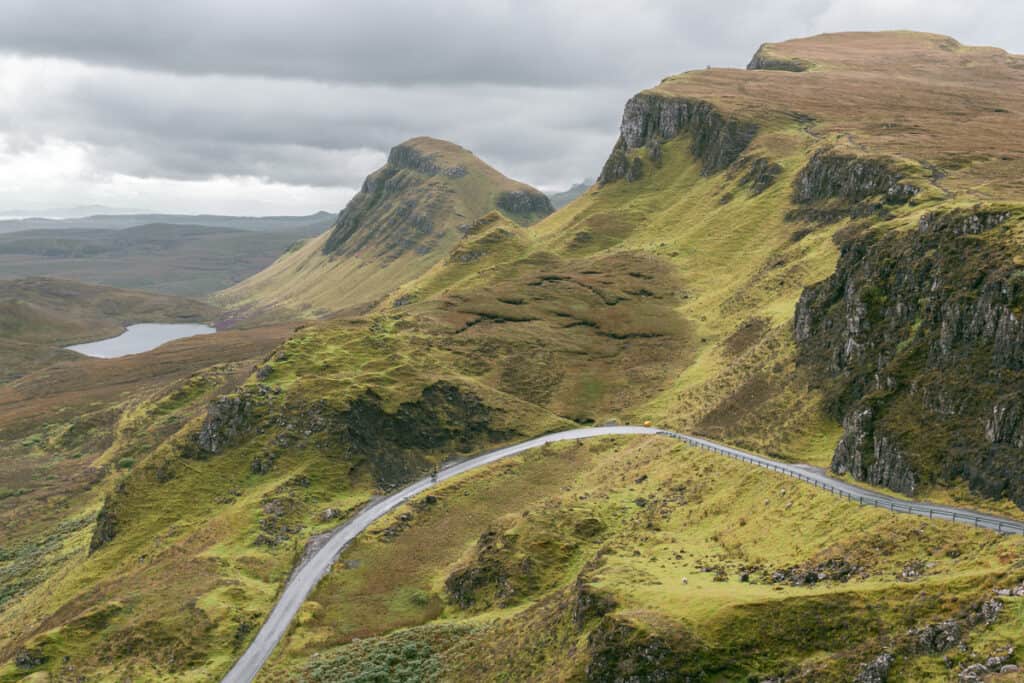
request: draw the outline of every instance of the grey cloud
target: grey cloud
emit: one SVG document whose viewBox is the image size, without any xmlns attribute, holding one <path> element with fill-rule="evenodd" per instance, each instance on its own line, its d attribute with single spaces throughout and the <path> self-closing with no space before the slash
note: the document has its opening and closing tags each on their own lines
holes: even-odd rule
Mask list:
<svg viewBox="0 0 1024 683">
<path fill-rule="evenodd" d="M 454 88 L 427 86 L 336 85 L 305 81 L 233 77 L 187 77 L 101 67 L 74 67 L 60 84 L 52 79 L 44 93 L 26 87 L 20 96 L 0 104 L 0 127 L 17 133 L 10 139 L 24 150 L 58 132 L 62 138 L 92 147 L 97 169 L 145 177 L 200 178 L 216 175 L 251 175 L 289 184 L 357 186 L 368 168 L 347 161 L 375 150 L 381 158 L 387 148 L 407 138 L 424 134 L 451 139 L 475 150 L 508 174 L 528 167 L 538 183 L 570 182 L 578 165 L 586 165 L 588 171 L 600 164 L 615 135 L 621 103 L 629 91 L 593 87 L 585 90 L 479 85 Z M 17 60 L 19 68 L 53 71 L 53 65 Z M 553 159 L 571 160 L 568 172 L 549 161 Z"/>
<path fill-rule="evenodd" d="M 287 185 L 354 188 L 392 145 L 416 134 L 447 138 L 468 147 L 508 175 L 548 188 L 564 187 L 581 178 L 596 175 L 615 138 L 622 105 L 630 95 L 668 75 L 707 64 L 742 67 L 760 43 L 827 31 L 904 27 L 952 34 L 964 42 L 1024 50 L 1018 28 L 1024 19 L 1024 7 L 1014 0 L 967 3 L 957 0 L 781 0 L 768 3 L 750 0 L 637 0 L 617 3 L 588 0 L 528 0 L 493 2 L 462 0 L 291 0 L 287 3 L 246 0 L 0 0 L 0 141 L 9 153 L 29 155 L 52 140 L 68 141 L 88 151 L 88 174 L 198 180 L 221 177 L 253 177 Z"/>
<path fill-rule="evenodd" d="M 667 3 L 644 0 L 627 3 L 596 3 L 582 0 L 498 2 L 475 2 L 468 0 L 380 0 L 373 2 L 302 0 L 280 3 L 227 0 L 177 0 L 173 2 L 98 0 L 7 0 L 0 25 L 0 46 L 10 51 L 30 55 L 69 57 L 80 61 L 189 74 L 214 73 L 368 83 L 491 83 L 568 85 L 632 81 L 685 66 L 678 57 L 699 48 L 699 58 L 737 60 L 729 42 L 706 32 L 706 22 L 737 2 L 719 3 L 713 13 L 702 3 Z M 747 10 L 770 16 L 768 10 Z"/>
</svg>

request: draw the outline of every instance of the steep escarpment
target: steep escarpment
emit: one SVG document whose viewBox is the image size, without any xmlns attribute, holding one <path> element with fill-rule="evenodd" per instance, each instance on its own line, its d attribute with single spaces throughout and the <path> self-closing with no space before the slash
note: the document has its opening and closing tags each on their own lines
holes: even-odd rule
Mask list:
<svg viewBox="0 0 1024 683">
<path fill-rule="evenodd" d="M 789 213 L 790 219 L 805 219 L 821 222 L 833 222 L 846 217 L 883 216 L 890 207 L 907 204 L 920 192 L 920 187 L 904 179 L 910 169 L 899 169 L 893 160 L 839 152 L 831 149 L 823 149 L 816 152 L 798 174 L 794 183 L 793 202 L 798 206 Z"/>
<path fill-rule="evenodd" d="M 827 377 L 833 415 L 843 423 L 844 435 L 831 462 L 834 470 L 911 495 L 934 483 L 951 484 L 962 479 L 974 490 L 989 497 L 1005 497 L 1024 507 L 1024 435 L 1019 406 L 1024 398 L 1024 277 L 1016 251 L 1021 235 L 1021 209 L 1011 206 L 977 206 L 924 213 L 913 227 L 891 231 L 851 230 L 839 237 L 841 254 L 834 276 L 804 292 L 797 307 L 794 328 L 802 359 Z"/>
<path fill-rule="evenodd" d="M 384 167 L 367 177 L 360 191 L 340 214 L 323 247 L 325 255 L 343 256 L 369 252 L 387 259 L 397 258 L 411 250 L 423 255 L 437 248 L 457 214 L 464 208 L 471 208 L 471 213 L 462 215 L 469 220 L 478 219 L 480 207 L 495 208 L 521 225 L 529 225 L 553 210 L 545 194 L 524 185 L 510 189 L 512 181 L 502 182 L 495 172 L 463 148 L 441 141 L 418 138 L 392 148 Z M 494 183 L 494 188 L 484 188 L 488 196 L 462 197 L 463 201 L 474 206 L 463 207 L 459 201 L 460 180 L 471 174 Z"/>
<path fill-rule="evenodd" d="M 393 147 L 384 166 L 367 177 L 360 191 L 340 213 L 334 226 L 326 233 L 284 256 L 264 271 L 217 296 L 244 316 L 275 311 L 275 315 L 314 316 L 342 310 L 355 310 L 369 304 L 429 269 L 450 252 L 467 225 L 491 211 L 497 211 L 519 226 L 528 226 L 554 211 L 546 195 L 527 185 L 508 179 L 467 150 L 452 143 L 421 136 Z"/>
<path fill-rule="evenodd" d="M 801 72 L 806 71 L 814 66 L 812 62 L 800 58 L 781 56 L 774 53 L 771 44 L 762 44 L 751 59 L 746 68 L 750 70 L 771 70 L 795 72 Z"/>
<path fill-rule="evenodd" d="M 607 183 L 622 179 L 635 180 L 643 176 L 644 159 L 634 151 L 646 147 L 648 160 L 655 165 L 660 161 L 660 144 L 684 133 L 690 134 L 690 149 L 693 155 L 701 161 L 703 174 L 708 175 L 724 169 L 738 159 L 758 131 L 754 123 L 723 115 L 711 102 L 687 98 L 669 98 L 653 93 L 640 93 L 628 101 L 623 112 L 620 137 L 603 169 L 598 182 Z"/>
</svg>

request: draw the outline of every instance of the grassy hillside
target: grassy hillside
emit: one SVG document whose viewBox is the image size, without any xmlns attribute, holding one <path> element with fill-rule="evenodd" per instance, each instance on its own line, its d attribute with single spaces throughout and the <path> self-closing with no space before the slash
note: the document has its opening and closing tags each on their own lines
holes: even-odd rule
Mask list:
<svg viewBox="0 0 1024 683">
<path fill-rule="evenodd" d="M 201 297 L 230 286 L 271 264 L 281 253 L 300 244 L 303 239 L 318 234 L 330 223 L 330 219 L 317 224 L 280 232 L 243 230 L 195 225 L 155 223 L 120 229 L 41 229 L 0 234 L 0 271 L 4 278 L 43 276 L 192 297 Z"/>
<path fill-rule="evenodd" d="M 218 295 L 217 301 L 248 316 L 275 309 L 278 315 L 322 316 L 329 313 L 364 309 L 402 284 L 416 278 L 447 254 L 468 226 L 493 209 L 520 225 L 529 225 L 552 211 L 548 198 L 531 187 L 509 179 L 457 144 L 420 136 L 392 148 L 387 164 L 367 178 L 361 191 L 340 214 L 336 223 L 328 232 L 279 258 L 272 266 Z"/>
<path fill-rule="evenodd" d="M 168 296 L 47 278 L 27 278 L 0 282 L 0 347 L 4 360 L 0 373 L 0 383 L 18 377 L 33 369 L 45 367 L 56 361 L 74 358 L 77 354 L 62 349 L 67 345 L 111 337 L 121 333 L 126 325 L 135 322 L 203 322 L 213 320 L 218 310 L 200 302 Z"/>
<path fill-rule="evenodd" d="M 892 404 L 916 400 L 948 414 L 957 385 L 927 366 L 929 343 L 950 352 L 934 361 L 966 363 L 961 344 L 976 338 L 987 369 L 983 399 L 1011 396 L 1016 375 L 1004 373 L 1020 318 L 1014 297 L 984 299 L 990 283 L 944 266 L 943 251 L 973 240 L 964 268 L 977 270 L 998 249 L 1010 254 L 983 275 L 1016 283 L 1020 156 L 1011 142 L 997 148 L 990 113 L 1007 139 L 1019 139 L 1020 58 L 927 34 L 835 34 L 763 47 L 749 70 L 713 69 L 673 77 L 627 102 L 619 139 L 594 190 L 524 232 L 506 214 L 485 211 L 432 252 L 432 260 L 365 313 L 310 324 L 291 335 L 232 392 L 215 371 L 202 371 L 172 391 L 147 394 L 118 416 L 112 441 L 79 447 L 104 464 L 132 458 L 131 467 L 107 470 L 89 498 L 76 500 L 52 544 L 28 527 L 1 567 L 9 601 L 0 607 L 0 678 L 11 681 L 44 672 L 118 680 L 209 680 L 223 674 L 253 635 L 306 543 L 370 499 L 452 456 L 574 424 L 645 420 L 715 437 L 781 457 L 828 467 L 857 428 L 844 411 L 881 393 Z M 468 475 L 399 509 L 355 543 L 308 601 L 261 680 L 783 680 L 814 681 L 946 680 L 992 656 L 1007 664 L 1024 643 L 1024 600 L 1005 591 L 1024 583 L 1024 539 L 863 508 L 767 472 L 657 439 L 610 439 L 543 449 Z M 913 495 L 1021 514 L 1013 504 L 956 475 L 917 478 Z M 912 428 L 855 437 L 867 472 L 869 454 L 904 450 L 930 415 L 901 409 L 892 413 Z M 380 241 L 349 241 L 360 231 L 328 233 L 309 255 L 353 247 L 390 251 L 411 236 L 394 226 Z M 21 456 L 70 457 L 61 436 L 74 422 L 12 444 Z M 1019 458 L 1012 419 L 994 432 L 1001 458 Z M 910 281 L 924 283 L 919 310 L 901 297 Z M 38 566 L 51 567 L 38 584 L 21 579 Z"/>
</svg>

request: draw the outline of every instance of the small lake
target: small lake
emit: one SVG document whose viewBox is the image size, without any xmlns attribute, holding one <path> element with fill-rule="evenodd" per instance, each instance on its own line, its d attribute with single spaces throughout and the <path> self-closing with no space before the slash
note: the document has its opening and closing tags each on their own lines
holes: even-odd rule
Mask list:
<svg viewBox="0 0 1024 683">
<path fill-rule="evenodd" d="M 156 348 L 170 341 L 200 335 L 216 333 L 216 329 L 207 325 L 199 324 L 176 324 L 142 323 L 128 326 L 124 332 L 116 337 L 83 344 L 68 346 L 67 349 L 87 356 L 107 359 L 145 352 Z"/>
</svg>

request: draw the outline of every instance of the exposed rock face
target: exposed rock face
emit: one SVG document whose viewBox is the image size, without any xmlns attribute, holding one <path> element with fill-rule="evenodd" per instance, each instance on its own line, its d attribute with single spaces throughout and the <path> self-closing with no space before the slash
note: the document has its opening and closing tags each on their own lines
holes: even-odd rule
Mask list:
<svg viewBox="0 0 1024 683">
<path fill-rule="evenodd" d="M 831 466 L 837 474 L 851 473 L 855 478 L 872 484 L 884 486 L 908 495 L 916 493 L 916 478 L 899 449 L 895 446 L 890 438 L 880 431 L 876 435 L 874 427 L 874 413 L 869 404 L 854 410 L 843 419 L 844 434 L 836 448 Z"/>
<path fill-rule="evenodd" d="M 585 581 L 582 576 L 577 578 L 574 588 L 574 599 L 572 615 L 574 623 L 578 629 L 583 629 L 589 621 L 600 618 L 614 610 L 617 606 L 617 602 L 610 596 L 599 591 Z"/>
<path fill-rule="evenodd" d="M 692 136 L 691 151 L 701 162 L 703 173 L 709 175 L 722 170 L 734 162 L 747 147 L 757 132 L 756 124 L 723 116 L 710 102 L 684 98 L 669 98 L 653 94 L 641 93 L 628 100 L 623 114 L 620 137 L 604 167 L 598 182 L 603 184 L 625 178 L 637 178 L 642 176 L 642 161 L 638 169 L 628 155 L 631 151 L 671 139 L 685 132 Z"/>
<path fill-rule="evenodd" d="M 794 181 L 793 202 L 805 206 L 790 212 L 789 219 L 809 219 L 821 222 L 832 222 L 848 216 L 861 216 L 883 213 L 886 205 L 906 204 L 919 192 L 919 188 L 908 182 L 903 182 L 903 174 L 892 168 L 887 160 L 839 153 L 825 148 L 815 153 Z"/>
<path fill-rule="evenodd" d="M 754 158 L 750 163 L 750 167 L 740 180 L 739 184 L 745 187 L 750 186 L 751 194 L 758 195 L 773 185 L 783 169 L 779 164 L 762 157 Z"/>
<path fill-rule="evenodd" d="M 96 522 L 90 542 L 90 548 L 89 553 L 91 554 L 110 542 L 116 536 L 118 520 L 116 515 L 113 509 L 114 501 L 111 496 L 107 496 L 102 507 L 97 515 Z"/>
<path fill-rule="evenodd" d="M 251 460 L 250 471 L 259 475 L 271 471 L 279 450 L 298 444 L 324 448 L 366 464 L 379 484 L 385 488 L 399 485 L 421 475 L 428 464 L 427 456 L 432 450 L 467 451 L 480 445 L 512 438 L 516 433 L 492 428 L 494 412 L 476 395 L 446 381 L 438 381 L 425 387 L 418 399 L 401 403 L 393 413 L 385 409 L 382 399 L 370 390 L 340 409 L 322 401 L 292 405 L 285 403 L 269 403 L 276 394 L 263 386 L 247 387 L 236 394 L 219 398 L 208 405 L 207 416 L 199 430 L 189 437 L 181 453 L 182 457 L 200 459 L 211 457 L 246 439 L 264 438 L 269 450 Z M 291 521 L 278 523 L 289 515 L 291 502 L 276 500 L 264 502 L 263 532 L 260 543 L 272 546 L 297 531 Z M 107 497 L 97 517 L 90 546 L 91 553 L 115 539 L 122 521 L 117 512 L 122 489 Z M 292 481 L 288 485 L 308 486 L 308 482 Z"/>
<path fill-rule="evenodd" d="M 254 400 L 248 395 L 243 393 L 219 398 L 209 405 L 206 418 L 199 432 L 195 437 L 195 443 L 198 449 L 197 455 L 201 456 L 215 454 L 231 443 L 236 437 L 247 429 L 253 418 Z"/>
<path fill-rule="evenodd" d="M 21 649 L 16 654 L 14 658 L 15 666 L 19 669 L 27 670 L 41 666 L 46 663 L 47 658 L 42 651 L 35 649 Z"/>
<path fill-rule="evenodd" d="M 492 428 L 493 411 L 476 395 L 446 381 L 439 381 L 424 388 L 419 400 L 401 403 L 393 414 L 385 410 L 379 397 L 371 391 L 353 401 L 339 419 L 341 441 L 356 454 L 365 456 L 378 482 L 384 485 L 396 485 L 416 477 L 427 465 L 423 453 L 438 449 L 467 451 L 482 443 L 491 443 L 511 438 L 516 434 Z"/>
<path fill-rule="evenodd" d="M 516 593 L 513 581 L 534 578 L 532 564 L 526 558 L 518 563 L 519 567 L 514 568 L 509 560 L 515 552 L 516 537 L 503 535 L 493 530 L 486 532 L 478 539 L 475 559 L 471 564 L 452 573 L 445 581 L 445 589 L 453 603 L 463 609 L 467 609 L 484 600 L 483 592 L 493 593 L 495 605 L 508 607 Z"/>
<path fill-rule="evenodd" d="M 930 624 L 907 632 L 907 650 L 919 654 L 941 653 L 959 644 L 971 629 L 981 626 L 988 626 L 995 622 L 1004 604 L 998 599 L 991 599 L 972 606 L 957 618 Z"/>
<path fill-rule="evenodd" d="M 702 646 L 692 635 L 684 631 L 673 633 L 671 638 L 664 635 L 644 632 L 633 626 L 610 615 L 602 618 L 588 637 L 587 646 L 589 661 L 586 667 L 584 680 L 590 683 L 616 683 L 634 681 L 649 683 L 679 683 L 706 679 L 706 674 L 702 671 L 700 657 Z"/>
<path fill-rule="evenodd" d="M 395 258 L 409 251 L 421 254 L 428 253 L 438 245 L 459 208 L 455 197 L 465 186 L 455 181 L 475 172 L 481 183 L 491 183 L 497 197 L 494 204 L 519 224 L 529 224 L 551 213 L 553 209 L 544 193 L 503 178 L 466 150 L 450 143 L 413 139 L 392 148 L 386 164 L 366 178 L 360 191 L 339 215 L 334 227 L 323 247 L 324 255 L 347 256 L 366 251 L 386 257 Z"/>
<path fill-rule="evenodd" d="M 443 174 L 450 177 L 463 177 L 467 172 L 465 167 L 459 165 L 451 166 L 444 166 L 437 163 L 411 145 L 396 145 L 390 152 L 387 163 L 396 169 L 411 169 L 427 175 Z"/>
<path fill-rule="evenodd" d="M 831 379 L 826 386 L 833 415 L 842 422 L 845 432 L 832 461 L 833 470 L 910 494 L 924 482 L 966 480 L 973 490 L 990 497 L 1007 497 L 1024 507 L 1024 315 L 1024 281 L 1013 261 L 1010 241 L 1018 238 L 1007 210 L 979 208 L 924 215 L 916 230 L 880 234 L 871 231 L 840 236 L 840 256 L 835 273 L 827 280 L 805 290 L 795 310 L 795 335 L 803 361 Z"/>
<path fill-rule="evenodd" d="M 787 583 L 794 586 L 809 586 L 825 581 L 845 582 L 856 576 L 864 576 L 865 572 L 862 567 L 852 564 L 844 558 L 835 557 L 819 563 L 799 566 L 794 566 L 773 571 L 767 576 L 767 580 L 772 583 Z"/>
<path fill-rule="evenodd" d="M 896 658 L 890 653 L 883 653 L 862 666 L 855 680 L 855 683 L 886 683 L 891 668 Z"/>
<path fill-rule="evenodd" d="M 496 199 L 496 206 L 507 214 L 515 216 L 529 216 L 537 214 L 544 216 L 554 211 L 550 201 L 547 196 L 539 192 L 530 192 L 523 190 L 504 192 Z"/>
<path fill-rule="evenodd" d="M 754 55 L 746 67 L 749 70 L 774 70 L 796 72 L 801 72 L 806 71 L 813 65 L 805 60 L 780 56 L 771 54 L 769 46 L 763 43 Z"/>
<path fill-rule="evenodd" d="M 367 177 L 360 191 L 339 215 L 336 224 L 323 249 L 324 254 L 351 255 L 369 247 L 394 256 L 409 249 L 426 248 L 434 243 L 428 239 L 433 233 L 436 225 L 431 216 L 448 211 L 452 200 L 445 195 L 432 193 L 427 185 L 430 178 L 438 174 L 441 170 L 415 150 L 398 146 L 393 149 L 387 165 Z M 391 159 L 396 157 L 396 151 L 399 163 L 391 164 Z"/>
<path fill-rule="evenodd" d="M 960 643 L 964 634 L 964 629 L 958 620 L 953 619 L 931 624 L 911 632 L 912 640 L 917 652 L 924 653 L 941 653 Z"/>
</svg>

